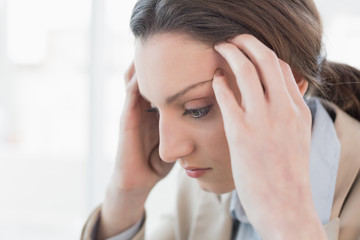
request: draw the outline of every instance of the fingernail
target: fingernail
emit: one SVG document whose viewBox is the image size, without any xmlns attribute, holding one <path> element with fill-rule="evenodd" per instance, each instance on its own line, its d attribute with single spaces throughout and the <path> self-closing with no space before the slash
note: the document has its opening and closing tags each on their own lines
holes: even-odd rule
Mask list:
<svg viewBox="0 0 360 240">
<path fill-rule="evenodd" d="M 220 43 L 218 43 L 214 45 L 214 49 L 217 50 L 218 50 Z"/>
<path fill-rule="evenodd" d="M 224 73 L 222 69 L 217 69 L 215 73 L 216 78 L 217 77 L 221 77 L 224 76 Z"/>
</svg>

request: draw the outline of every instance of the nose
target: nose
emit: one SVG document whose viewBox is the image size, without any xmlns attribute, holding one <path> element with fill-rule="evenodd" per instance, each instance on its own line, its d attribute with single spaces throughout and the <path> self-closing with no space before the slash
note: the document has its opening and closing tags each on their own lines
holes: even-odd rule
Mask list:
<svg viewBox="0 0 360 240">
<path fill-rule="evenodd" d="M 160 117 L 159 122 L 159 135 L 160 139 L 159 148 L 159 154 L 162 160 L 169 163 L 174 162 L 178 159 L 182 158 L 190 154 L 194 151 L 195 147 L 194 143 L 191 138 L 191 135 L 187 133 L 186 129 L 178 122 L 176 122 L 176 119 L 172 119 L 164 117 Z"/>
</svg>

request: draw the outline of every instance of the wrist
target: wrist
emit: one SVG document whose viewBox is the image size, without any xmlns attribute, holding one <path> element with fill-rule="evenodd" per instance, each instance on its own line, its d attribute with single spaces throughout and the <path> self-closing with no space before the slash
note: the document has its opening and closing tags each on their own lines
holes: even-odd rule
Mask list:
<svg viewBox="0 0 360 240">
<path fill-rule="evenodd" d="M 145 214 L 144 205 L 148 194 L 146 192 L 133 190 L 122 190 L 110 184 L 107 189 L 106 193 L 105 200 L 102 206 L 100 220 L 98 235 L 99 239 L 105 239 L 121 233 L 125 231 L 135 224 L 139 222 Z"/>
<path fill-rule="evenodd" d="M 299 216 L 291 220 L 285 217 L 277 220 L 273 220 L 271 225 L 267 225 L 267 227 L 262 228 L 260 227 L 259 231 L 263 239 L 281 240 L 286 239 L 290 239 L 319 240 L 323 240 L 327 239 L 325 231 L 320 221 L 317 216 L 307 216 L 309 217 L 298 215 Z"/>
<path fill-rule="evenodd" d="M 130 175 L 122 172 L 116 171 L 112 174 L 112 176 L 110 180 L 110 184 L 108 185 L 107 192 L 111 192 L 119 194 L 125 194 L 123 193 L 129 194 L 138 195 L 142 194 L 146 196 L 147 196 L 155 185 L 158 182 L 151 178 L 147 179 L 143 179 L 143 176 L 136 177 L 132 176 L 127 176 Z"/>
<path fill-rule="evenodd" d="M 137 209 L 141 209 L 141 213 L 144 208 L 145 203 L 151 189 L 137 189 L 125 188 L 120 185 L 116 183 L 110 183 L 108 187 L 107 187 L 104 204 L 105 205 L 111 206 L 111 208 L 115 208 L 112 211 L 115 209 L 122 212 L 130 207 L 133 211 Z"/>
</svg>

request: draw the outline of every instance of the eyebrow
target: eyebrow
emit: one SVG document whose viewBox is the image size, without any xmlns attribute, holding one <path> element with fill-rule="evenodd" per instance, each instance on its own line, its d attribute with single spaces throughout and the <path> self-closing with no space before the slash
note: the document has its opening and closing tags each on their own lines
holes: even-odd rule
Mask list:
<svg viewBox="0 0 360 240">
<path fill-rule="evenodd" d="M 191 90 L 204 84 L 212 81 L 214 79 L 209 79 L 211 80 L 207 80 L 193 84 L 187 87 L 174 95 L 167 98 L 166 101 L 167 104 L 170 104 L 179 98 L 187 93 Z"/>
</svg>

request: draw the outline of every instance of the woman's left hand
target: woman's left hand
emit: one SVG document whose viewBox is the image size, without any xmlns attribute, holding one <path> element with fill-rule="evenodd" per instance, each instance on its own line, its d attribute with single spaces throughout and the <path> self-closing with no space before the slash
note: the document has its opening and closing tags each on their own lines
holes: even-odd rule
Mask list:
<svg viewBox="0 0 360 240">
<path fill-rule="evenodd" d="M 290 67 L 277 57 L 275 53 L 251 35 L 239 35 L 233 39 L 216 45 L 215 48 L 228 63 L 235 77 L 241 96 L 239 102 L 228 84 L 229 78 L 222 70 L 217 70 L 214 77 L 213 87 L 223 118 L 225 131 L 229 146 L 231 158 L 232 170 L 237 193 L 250 221 L 265 239 L 326 239 L 325 232 L 317 215 L 313 202 L 310 184 L 309 169 L 311 130 L 311 114 L 298 88 Z"/>
</svg>

